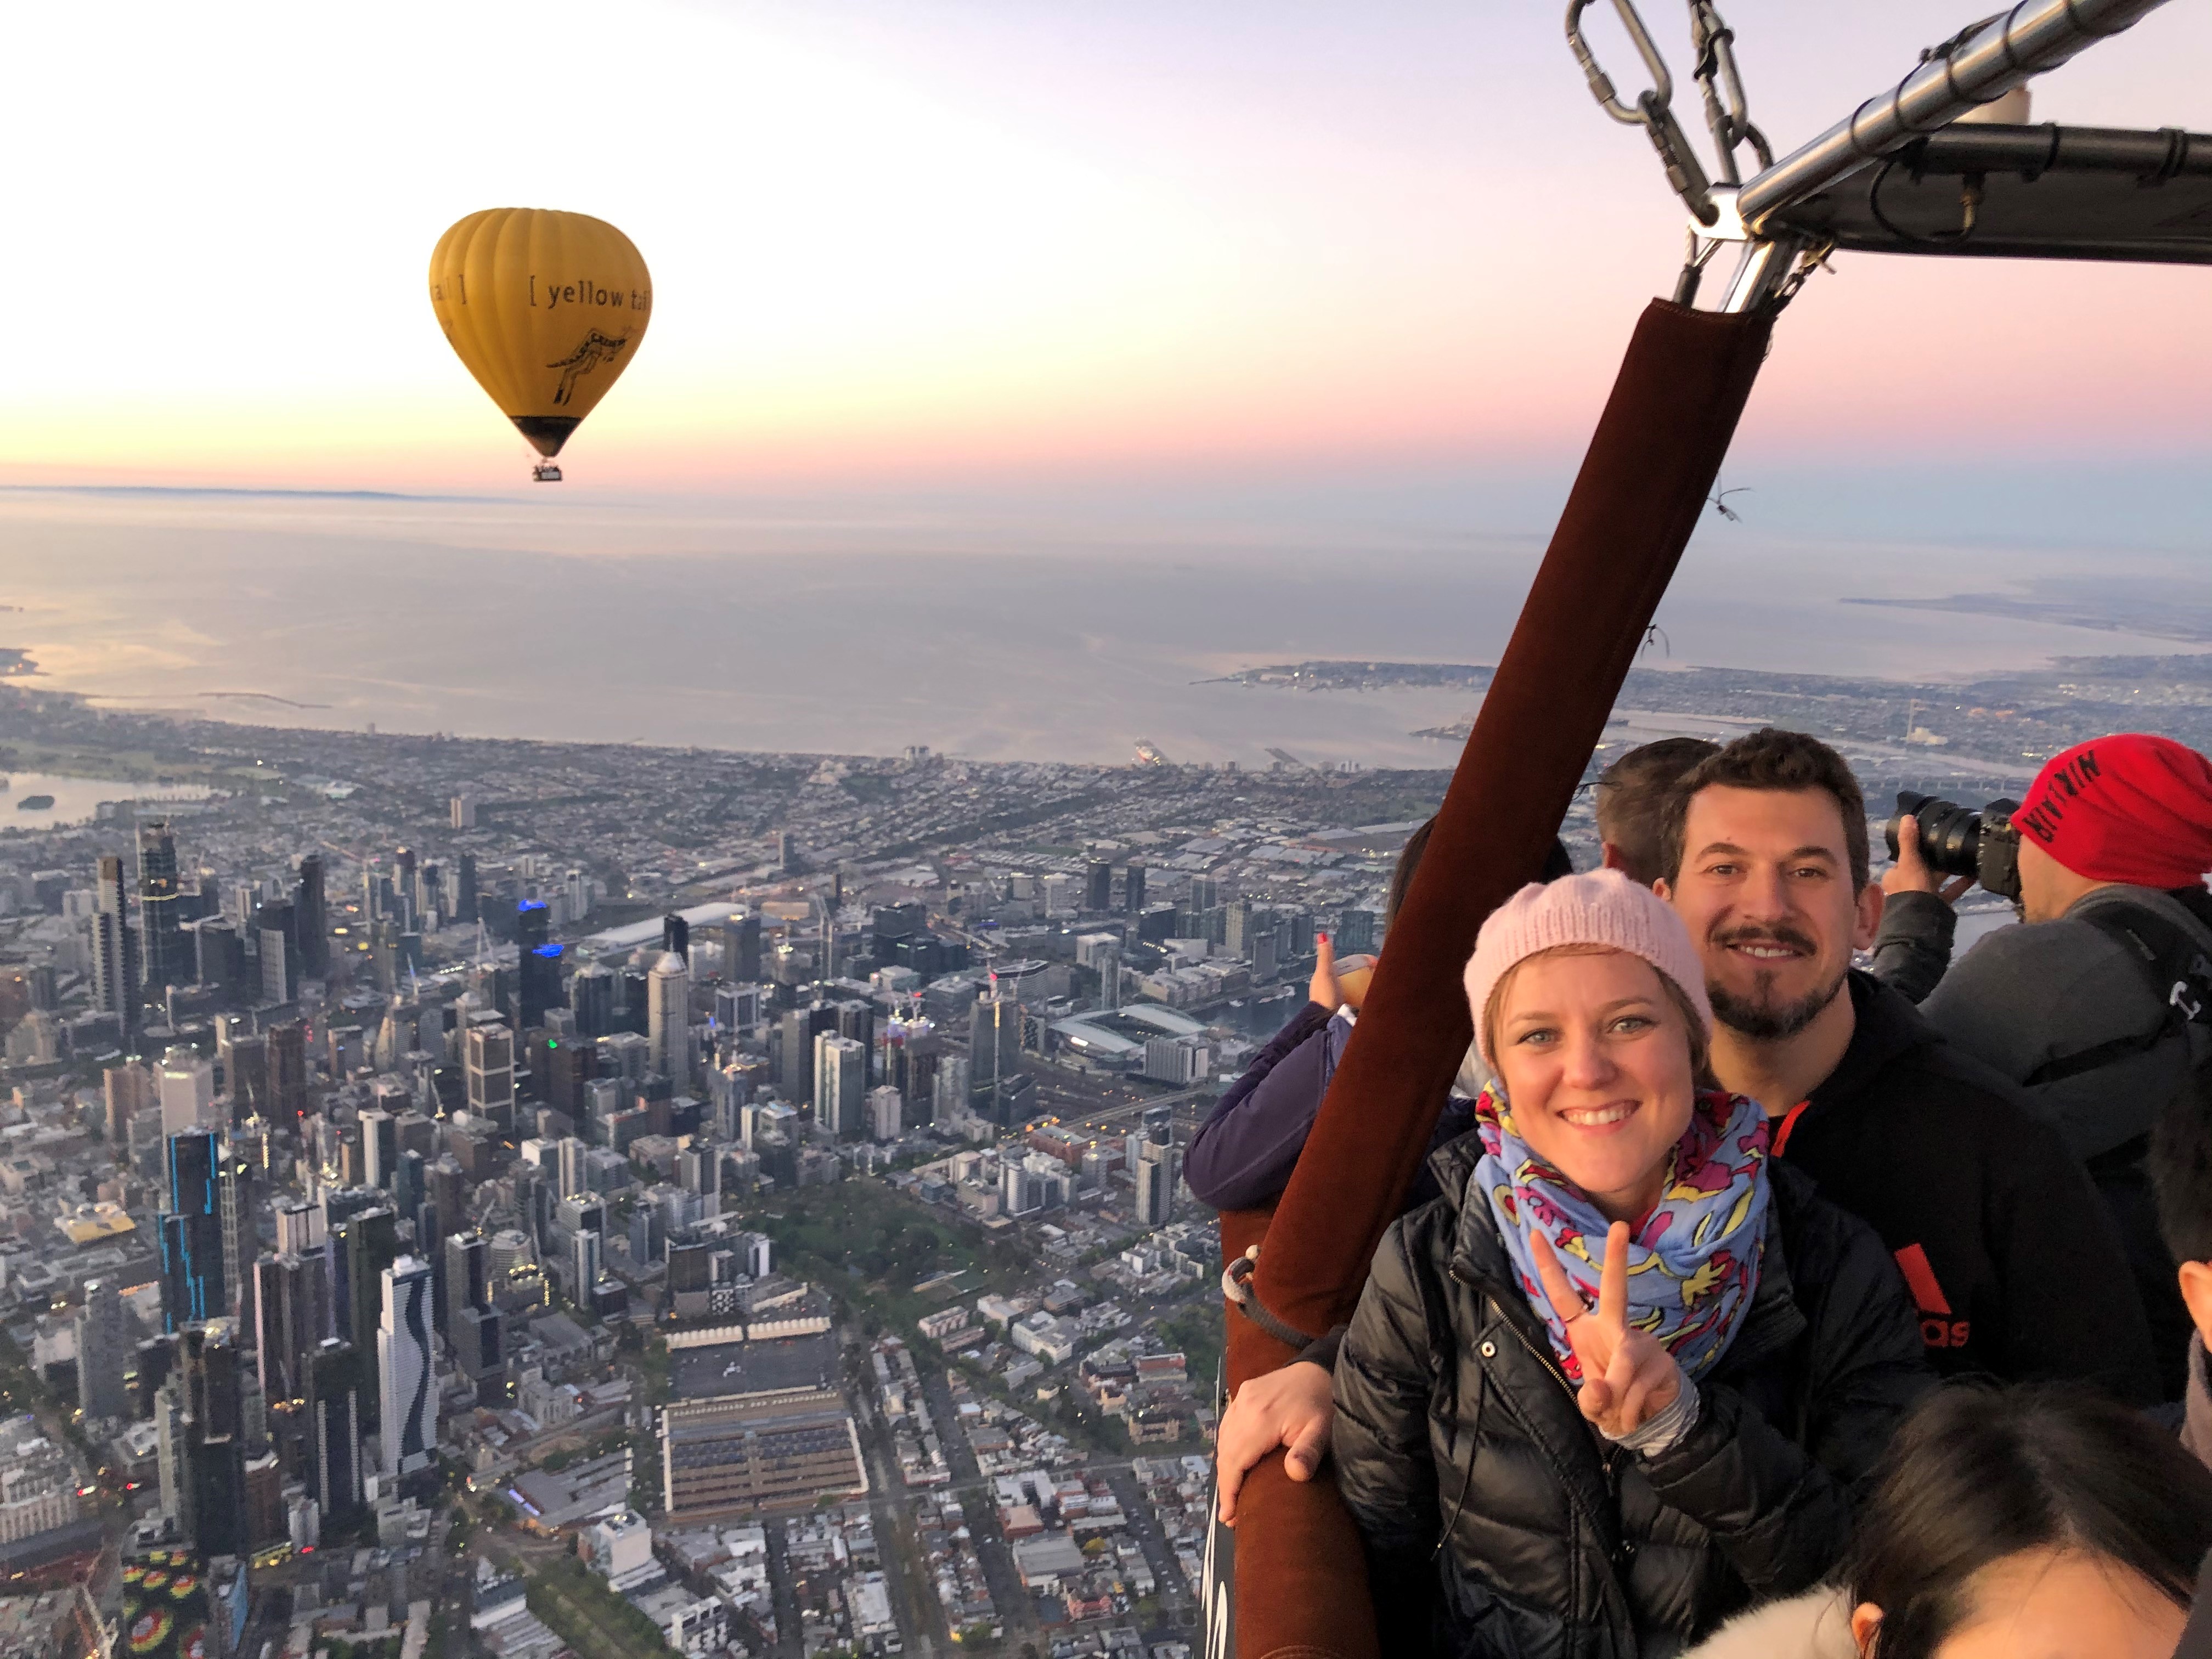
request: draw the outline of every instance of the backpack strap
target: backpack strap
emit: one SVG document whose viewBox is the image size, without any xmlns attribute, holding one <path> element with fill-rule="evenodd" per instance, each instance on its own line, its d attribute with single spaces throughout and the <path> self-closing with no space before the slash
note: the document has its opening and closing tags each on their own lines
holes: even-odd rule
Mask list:
<svg viewBox="0 0 2212 1659">
<path fill-rule="evenodd" d="M 2150 1032 L 2126 1034 L 2044 1064 L 2022 1080 L 2023 1087 L 2038 1088 L 2093 1072 L 2137 1054 L 2148 1053 L 2178 1036 L 2186 1042 L 2190 1025 L 2197 1024 L 2212 1037 L 2212 940 L 2200 939 L 2161 911 L 2117 890 L 2106 890 L 2068 913 L 2068 919 L 2086 922 L 2118 944 L 2142 973 L 2145 989 L 2161 1006 L 2164 1017 Z"/>
<path fill-rule="evenodd" d="M 2154 993 L 2169 1012 L 2169 1024 L 2198 1024 L 2212 1028 L 2212 939 L 2204 939 L 2194 926 L 2185 927 L 2158 908 L 2134 898 L 2116 896 L 2076 908 L 2070 915 L 2094 927 L 2121 945 L 2141 964 Z"/>
</svg>

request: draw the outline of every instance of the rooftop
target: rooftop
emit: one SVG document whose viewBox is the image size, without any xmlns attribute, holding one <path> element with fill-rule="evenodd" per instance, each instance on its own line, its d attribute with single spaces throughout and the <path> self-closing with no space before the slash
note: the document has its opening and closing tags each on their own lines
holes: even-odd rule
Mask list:
<svg viewBox="0 0 2212 1659">
<path fill-rule="evenodd" d="M 769 1340 L 731 1343 L 673 1352 L 671 1355 L 671 1389 L 676 1400 L 699 1400 L 800 1388 L 835 1388 L 836 1348 L 830 1334 L 822 1334 Z"/>
</svg>

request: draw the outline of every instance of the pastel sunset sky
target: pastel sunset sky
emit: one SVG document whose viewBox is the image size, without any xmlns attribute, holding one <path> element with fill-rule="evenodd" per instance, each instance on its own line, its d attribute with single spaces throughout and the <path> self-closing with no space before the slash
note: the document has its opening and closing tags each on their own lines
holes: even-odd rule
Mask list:
<svg viewBox="0 0 2212 1659">
<path fill-rule="evenodd" d="M 515 203 L 589 211 L 626 229 L 653 267 L 658 303 L 643 351 L 562 458 L 586 489 L 700 495 L 1326 479 L 1386 482 L 1431 470 L 1571 467 L 1638 307 L 1672 283 L 1682 221 L 1642 137 L 1600 116 L 1563 44 L 1556 0 L 577 0 L 335 7 L 240 3 L 28 7 L 11 19 L 12 83 L 0 125 L 12 157 L 0 482 L 507 491 L 522 472 L 522 446 L 446 348 L 423 293 L 428 252 L 447 224 L 477 208 Z M 2212 416 L 2212 338 L 2203 271 L 1856 258 L 1815 282 L 1785 321 L 1741 440 L 1745 457 L 1799 471 L 2027 462 L 2058 452 L 2183 480 L 2201 504 Z M 1781 151 L 1825 127 L 1974 13 L 1922 0 L 1725 0 L 1757 118 Z M 2181 0 L 2037 85 L 2038 119 L 2212 129 L 2212 6 Z M 1646 0 L 1682 73 L 1680 8 Z M 1627 50 L 1609 15 L 1598 35 L 1626 84 Z"/>
</svg>

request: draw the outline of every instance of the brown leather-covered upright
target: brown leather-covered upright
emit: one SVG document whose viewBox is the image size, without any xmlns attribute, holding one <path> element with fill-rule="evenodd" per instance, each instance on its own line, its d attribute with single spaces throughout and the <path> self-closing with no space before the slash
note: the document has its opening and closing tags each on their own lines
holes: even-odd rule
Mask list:
<svg viewBox="0 0 2212 1659">
<path fill-rule="evenodd" d="M 1291 1327 L 1318 1334 L 1349 1318 L 1376 1245 L 1419 1163 L 1472 1034 L 1461 975 L 1482 921 L 1540 869 L 1718 472 L 1766 349 L 1773 315 L 1704 313 L 1656 300 L 1642 316 L 1580 471 L 1459 763 L 1418 872 L 1389 937 L 1357 1025 L 1288 1187 L 1272 1215 L 1224 1217 L 1224 1253 L 1234 1255 L 1265 1229 L 1255 1285 L 1263 1303 Z M 1239 1496 L 1236 1611 L 1238 1659 L 1364 1659 L 1376 1651 L 1357 1539 L 1330 1483 L 1289 1481 L 1278 1453 L 1252 1474 Z M 1231 1386 L 1287 1362 L 1293 1353 L 1233 1310 L 1229 1312 Z"/>
</svg>

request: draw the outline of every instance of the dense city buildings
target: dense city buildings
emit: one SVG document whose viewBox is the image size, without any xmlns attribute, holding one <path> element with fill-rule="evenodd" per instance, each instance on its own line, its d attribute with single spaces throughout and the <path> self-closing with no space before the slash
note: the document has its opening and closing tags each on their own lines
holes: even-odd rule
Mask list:
<svg viewBox="0 0 2212 1659">
<path fill-rule="evenodd" d="M 133 807 L 129 783 L 86 822 L 32 831 L 0 824 L 0 1123 L 11 1144 L 0 1194 L 0 1319 L 44 1390 L 0 1496 L 0 1540 L 125 1528 L 210 1559 L 289 1553 L 275 1579 L 394 1631 L 442 1586 L 454 1493 L 478 1522 L 556 1540 L 683 1652 L 1003 1638 L 1103 1654 L 1173 1647 L 1204 1551 L 1206 1450 L 1219 1366 L 1218 1237 L 1182 1179 L 1182 1149 L 1223 1085 L 1299 1006 L 1322 930 L 1344 955 L 1376 947 L 1395 855 L 1441 795 L 1441 773 L 975 763 L 918 751 L 880 759 L 258 730 L 117 714 L 0 683 L 0 740 L 163 770 L 187 796 Z M 1913 742 L 1871 685 L 1686 672 L 1637 678 L 1607 750 L 1670 731 L 1729 730 L 1821 697 L 1873 799 L 1908 785 L 1972 800 L 2019 785 L 2034 752 L 2117 725 L 2109 674 L 2087 671 L 1948 715 L 1952 743 Z M 471 1624 L 492 1652 L 546 1659 L 562 1644 L 497 1570 L 476 1580 Z M 1319 696 L 1392 676 L 1390 665 L 1304 665 Z M 1578 860 L 1593 860 L 1586 795 L 1565 827 Z"/>
</svg>

